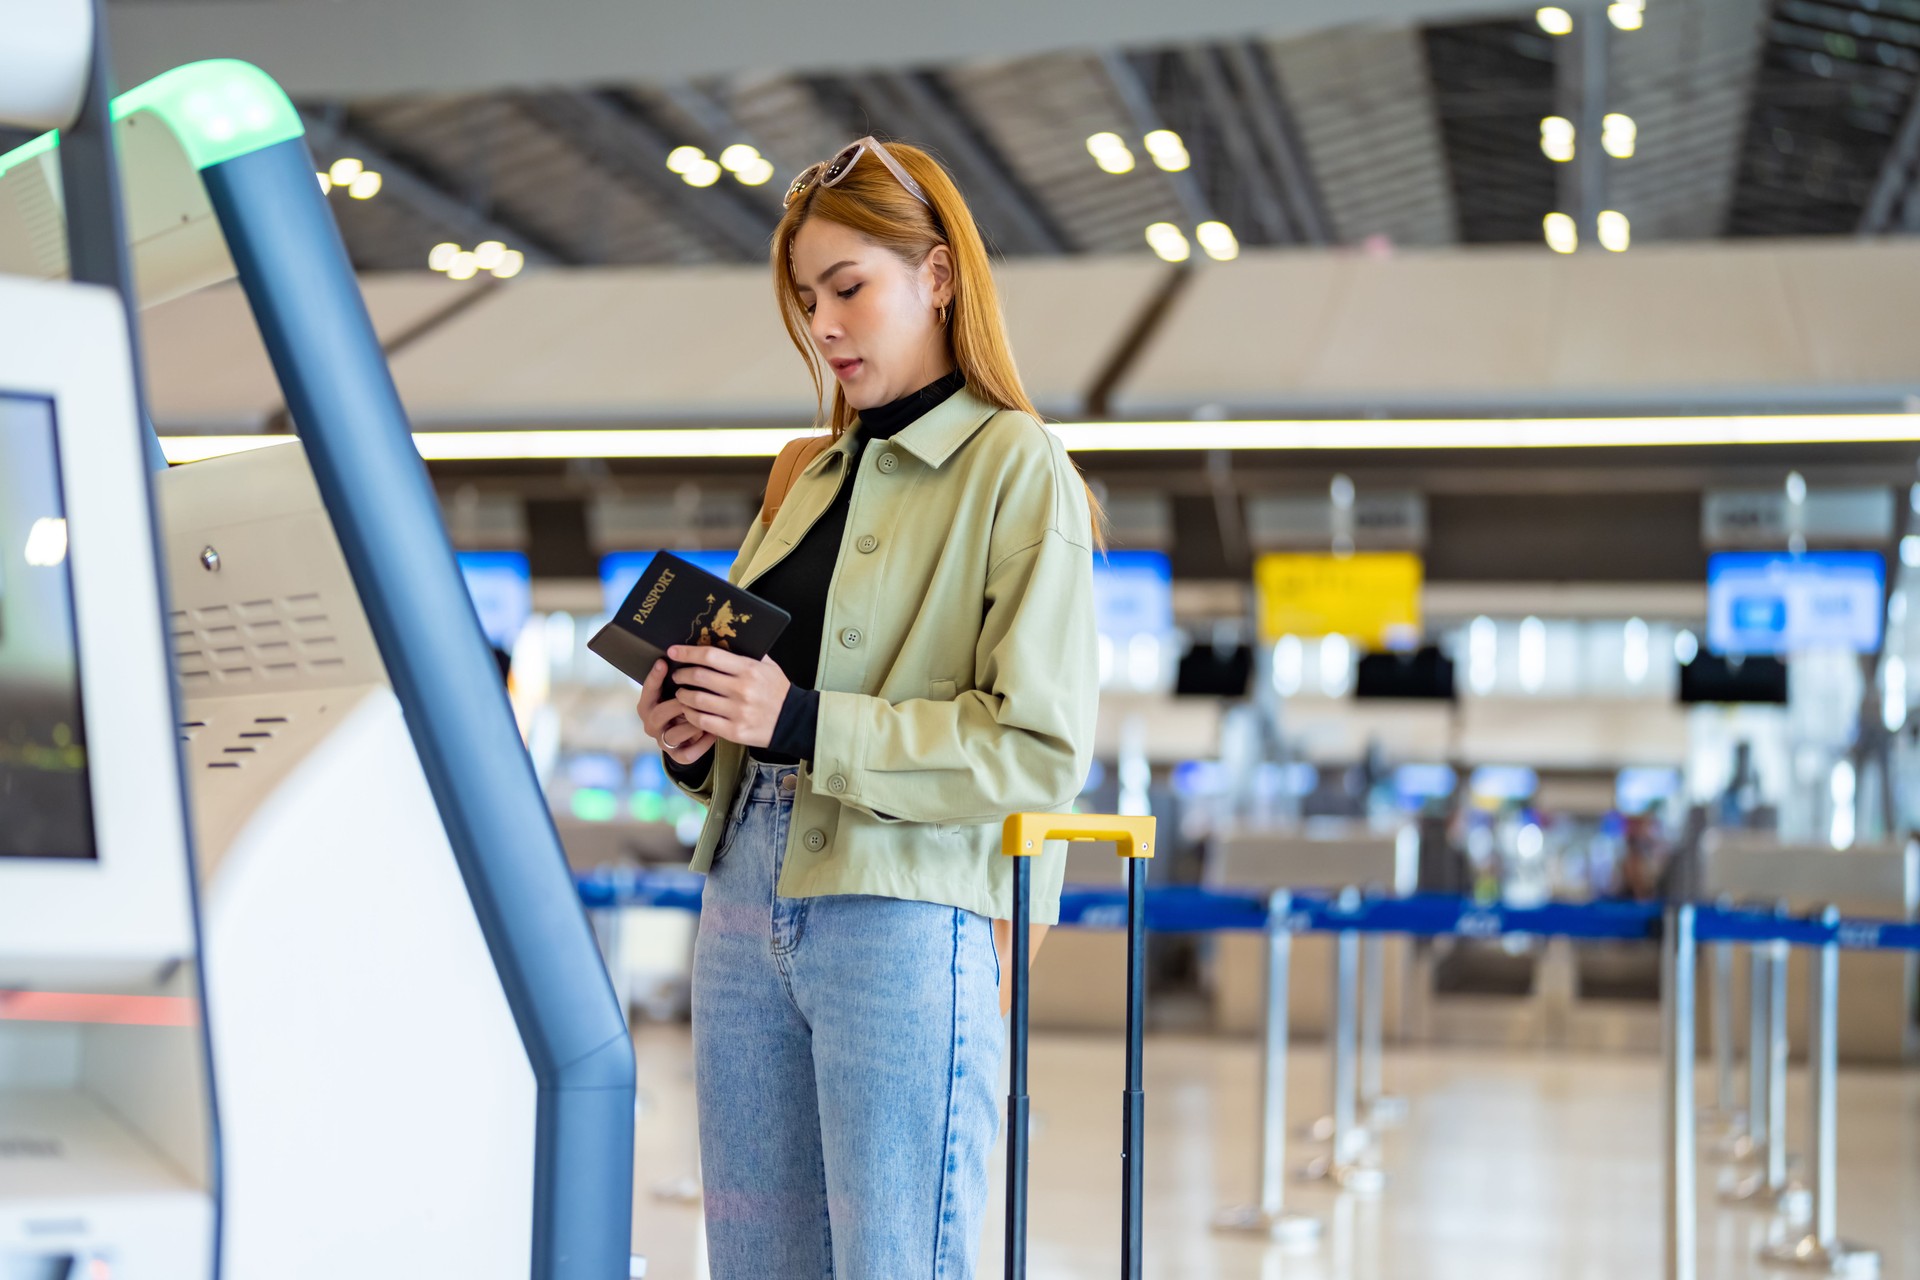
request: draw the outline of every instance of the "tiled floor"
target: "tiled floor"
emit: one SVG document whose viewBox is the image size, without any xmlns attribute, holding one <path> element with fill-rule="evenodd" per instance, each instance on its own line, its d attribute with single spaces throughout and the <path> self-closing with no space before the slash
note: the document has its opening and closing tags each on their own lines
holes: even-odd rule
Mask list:
<svg viewBox="0 0 1920 1280">
<path fill-rule="evenodd" d="M 1409 1115 L 1380 1148 L 1389 1184 L 1372 1198 L 1290 1184 L 1289 1207 L 1320 1217 L 1326 1227 L 1318 1245 L 1299 1252 L 1209 1230 L 1216 1209 L 1251 1196 L 1258 1124 L 1253 1043 L 1197 1037 L 1155 1037 L 1147 1047 L 1148 1105 L 1146 1275 L 1164 1280 L 1656 1280 L 1660 1275 L 1661 1176 L 1657 1062 L 1650 1058 L 1432 1051 L 1391 1054 L 1387 1088 L 1409 1098 Z M 1118 1274 L 1118 1125 L 1121 1066 L 1117 1045 L 1092 1037 L 1043 1036 L 1033 1043 L 1032 1080 L 1035 1118 L 1030 1275 L 1036 1280 Z M 1882 1277 L 1920 1280 L 1920 1070 L 1842 1070 L 1839 1093 L 1840 1233 L 1883 1250 Z M 694 1171 L 689 1039 L 684 1027 L 645 1026 L 637 1037 L 642 1081 L 634 1239 L 655 1280 L 698 1280 L 706 1276 L 698 1205 L 661 1200 L 654 1189 Z M 1712 1186 L 1721 1166 L 1702 1158 L 1700 1280 L 1786 1275 L 1756 1261 L 1768 1224 L 1759 1214 L 1718 1206 Z M 1305 1045 L 1291 1061 L 1289 1107 L 1296 1124 L 1324 1111 L 1327 1080 L 1323 1051 Z M 1796 1070 L 1789 1095 L 1795 1150 L 1805 1149 L 1803 1076 Z M 988 1222 L 979 1275 L 1000 1276 L 1001 1232 L 997 1219 Z M 1293 1164 L 1319 1149 L 1295 1142 Z"/>
</svg>

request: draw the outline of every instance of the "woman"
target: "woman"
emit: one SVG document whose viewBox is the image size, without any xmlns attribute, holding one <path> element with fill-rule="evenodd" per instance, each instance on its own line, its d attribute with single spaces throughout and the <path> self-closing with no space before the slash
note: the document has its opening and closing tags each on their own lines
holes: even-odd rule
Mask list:
<svg viewBox="0 0 1920 1280">
<path fill-rule="evenodd" d="M 983 241 L 951 178 L 921 149 L 865 138 L 795 179 L 771 247 L 776 293 L 787 328 L 823 392 L 822 364 L 835 376 L 831 443 L 801 469 L 771 522 L 754 524 L 730 577 L 793 614 L 775 650 L 759 662 L 704 646 L 672 650 L 678 696 L 661 701 L 662 662 L 645 681 L 638 709 L 680 786 L 710 807 L 691 865 L 707 873 L 693 972 L 693 1031 L 709 1253 L 714 1280 L 831 1276 L 851 1280 L 971 1276 L 999 1110 L 997 1083 L 1003 1048 L 991 920 L 1010 914 L 1010 870 L 997 845 L 1007 812 L 1062 809 L 1077 793 L 1089 767 L 1098 682 L 1090 572 L 1097 509 L 1056 438 L 1042 427 L 1017 378 Z M 1056 921 L 1064 860 L 1051 856 L 1035 867 L 1035 922 Z"/>
</svg>

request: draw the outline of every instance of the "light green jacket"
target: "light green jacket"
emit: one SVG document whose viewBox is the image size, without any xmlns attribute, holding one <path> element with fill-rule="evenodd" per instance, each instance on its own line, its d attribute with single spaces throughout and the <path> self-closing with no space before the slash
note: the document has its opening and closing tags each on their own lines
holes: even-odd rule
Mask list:
<svg viewBox="0 0 1920 1280">
<path fill-rule="evenodd" d="M 830 589 L 815 685 L 821 692 L 814 759 L 801 769 L 778 894 L 795 897 L 864 894 L 937 902 L 1000 919 L 1011 915 L 1011 870 L 999 847 L 1000 823 L 1012 811 L 1063 812 L 1080 790 L 1090 765 L 1098 692 L 1090 511 L 1083 483 L 1057 438 L 1024 412 L 995 409 L 964 388 L 886 441 L 869 442 L 855 476 L 843 545 Z M 770 527 L 756 520 L 728 576 L 747 587 L 790 552 L 829 507 L 852 455 L 852 430 L 801 471 Z M 709 808 L 690 866 L 703 873 L 710 867 L 747 760 L 746 748 L 721 740 L 705 783 L 685 790 Z M 1034 922 L 1056 922 L 1065 846 L 1052 845 L 1033 867 Z"/>
</svg>

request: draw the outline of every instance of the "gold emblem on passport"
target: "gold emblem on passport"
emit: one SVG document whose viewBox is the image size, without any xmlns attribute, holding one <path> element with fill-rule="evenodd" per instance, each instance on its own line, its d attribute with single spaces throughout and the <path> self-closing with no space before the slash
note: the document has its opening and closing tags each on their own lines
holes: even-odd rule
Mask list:
<svg viewBox="0 0 1920 1280">
<path fill-rule="evenodd" d="M 686 644 L 714 647 L 732 651 L 731 641 L 738 637 L 738 626 L 751 622 L 753 614 L 735 612 L 732 600 L 716 603 L 716 597 L 710 593 L 706 598 L 707 608 L 695 617 Z"/>
</svg>

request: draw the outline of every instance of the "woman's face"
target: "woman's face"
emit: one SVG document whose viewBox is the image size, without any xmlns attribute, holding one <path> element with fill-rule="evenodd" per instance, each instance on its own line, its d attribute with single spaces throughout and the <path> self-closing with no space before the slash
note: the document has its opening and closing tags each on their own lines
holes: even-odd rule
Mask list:
<svg viewBox="0 0 1920 1280">
<path fill-rule="evenodd" d="M 802 304 L 809 312 L 812 339 L 854 409 L 863 410 L 886 404 L 945 376 L 954 366 L 937 310 L 952 299 L 952 256 L 946 245 L 936 246 L 918 268 L 910 267 L 894 253 L 842 224 L 818 217 L 809 219 L 794 236 L 791 253 L 793 275 Z"/>
</svg>

